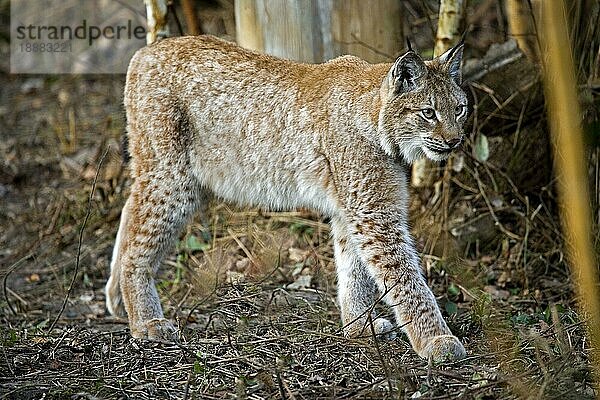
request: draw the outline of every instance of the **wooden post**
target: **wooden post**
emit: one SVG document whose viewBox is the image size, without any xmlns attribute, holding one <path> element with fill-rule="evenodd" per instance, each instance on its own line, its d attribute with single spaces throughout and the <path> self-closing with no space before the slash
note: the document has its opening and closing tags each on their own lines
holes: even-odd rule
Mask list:
<svg viewBox="0 0 600 400">
<path fill-rule="evenodd" d="M 393 61 L 398 56 L 404 45 L 402 30 L 401 2 L 394 0 L 379 0 L 375 1 L 353 0 L 334 0 L 329 12 L 331 16 L 331 27 L 334 55 L 351 54 L 373 63 Z"/>
<path fill-rule="evenodd" d="M 400 0 L 379 0 L 375 1 L 353 0 L 236 0 L 235 5 L 237 40 L 240 45 L 280 57 L 306 62 L 322 62 L 343 54 L 353 54 L 371 62 L 391 61 L 403 49 Z"/>
<path fill-rule="evenodd" d="M 263 35 L 261 30 L 259 16 L 257 12 L 256 0 L 236 0 L 234 7 L 236 29 L 237 43 L 241 46 L 251 50 L 262 51 L 264 48 Z"/>
<path fill-rule="evenodd" d="M 314 62 L 318 60 L 322 51 L 319 45 L 318 18 L 315 1 L 309 0 L 299 1 L 277 0 L 237 0 L 235 5 L 237 42 L 241 45 L 248 48 L 280 57 L 299 61 Z"/>
</svg>

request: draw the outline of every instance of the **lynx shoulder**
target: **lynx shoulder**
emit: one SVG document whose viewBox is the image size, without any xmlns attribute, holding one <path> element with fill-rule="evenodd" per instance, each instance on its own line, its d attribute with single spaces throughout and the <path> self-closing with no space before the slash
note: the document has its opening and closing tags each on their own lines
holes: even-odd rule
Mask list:
<svg viewBox="0 0 600 400">
<path fill-rule="evenodd" d="M 107 307 L 112 314 L 127 312 L 132 336 L 140 338 L 176 340 L 178 331 L 164 317 L 154 282 L 156 271 L 183 227 L 211 194 L 238 204 L 283 210 L 306 206 L 331 218 L 337 276 L 338 298 L 345 335 L 369 334 L 371 320 L 378 335 L 394 336 L 394 324 L 386 319 L 370 319 L 375 301 L 381 296 L 394 309 L 396 323 L 402 326 L 417 354 L 437 359 L 462 357 L 466 353 L 460 341 L 451 333 L 421 272 L 418 257 L 407 227 L 407 166 L 420 156 L 442 161 L 462 142 L 467 109 L 466 94 L 460 89 L 462 44 L 431 61 L 423 61 L 412 49 L 392 63 L 373 65 L 347 55 L 322 64 L 302 64 L 255 53 L 210 36 L 167 39 L 138 51 L 129 65 L 124 98 L 134 182 L 123 210 L 111 264 L 111 275 L 106 287 Z"/>
</svg>

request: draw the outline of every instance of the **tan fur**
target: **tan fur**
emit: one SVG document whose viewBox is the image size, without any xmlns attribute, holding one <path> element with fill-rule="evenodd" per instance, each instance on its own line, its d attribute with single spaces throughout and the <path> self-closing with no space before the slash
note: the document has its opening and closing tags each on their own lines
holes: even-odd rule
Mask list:
<svg viewBox="0 0 600 400">
<path fill-rule="evenodd" d="M 338 277 L 339 304 L 345 333 L 350 336 L 366 334 L 374 302 L 382 293 L 419 356 L 439 359 L 464 357 L 465 351 L 459 340 L 451 334 L 422 275 L 416 251 L 407 228 L 407 165 L 422 155 L 441 161 L 462 141 L 466 98 L 459 86 L 461 46 L 432 61 L 424 62 L 411 50 L 392 64 L 372 65 L 349 55 L 318 65 L 300 64 L 252 52 L 211 36 L 168 39 L 138 51 L 130 63 L 125 91 L 125 103 L 134 183 L 123 213 L 111 266 L 111 276 L 106 289 L 108 310 L 115 313 L 126 310 L 133 337 L 168 340 L 176 339 L 176 329 L 164 318 L 154 283 L 155 273 L 180 231 L 210 193 L 237 204 L 259 206 L 272 209 L 310 208 L 331 217 Z M 392 322 L 378 318 L 373 322 L 377 333 L 391 336 Z"/>
</svg>

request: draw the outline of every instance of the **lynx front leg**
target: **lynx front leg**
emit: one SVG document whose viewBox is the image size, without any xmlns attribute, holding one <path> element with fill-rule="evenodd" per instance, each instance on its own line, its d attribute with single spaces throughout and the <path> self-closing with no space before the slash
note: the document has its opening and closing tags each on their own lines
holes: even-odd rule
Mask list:
<svg viewBox="0 0 600 400">
<path fill-rule="evenodd" d="M 171 323 L 164 318 L 154 280 L 155 275 L 165 254 L 169 250 L 180 231 L 197 209 L 198 189 L 195 181 L 183 175 L 175 176 L 176 173 L 182 173 L 186 170 L 174 168 L 159 174 L 138 178 L 132 188 L 132 192 L 124 210 L 126 214 L 122 219 L 118 237 L 118 250 L 114 251 L 117 259 L 112 261 L 114 275 L 117 272 L 124 306 L 128 316 L 132 336 L 140 338 L 171 341 L 177 339 L 177 331 Z M 111 276 L 107 292 L 115 286 L 113 279 L 118 278 Z"/>
<path fill-rule="evenodd" d="M 348 337 L 371 336 L 371 329 L 369 325 L 372 321 L 374 333 L 386 339 L 392 339 L 396 336 L 393 325 L 389 320 L 382 318 L 370 319 L 369 316 L 374 317 L 373 308 L 378 297 L 377 285 L 358 256 L 354 247 L 348 241 L 348 236 L 343 224 L 334 221 L 332 225 L 334 234 L 334 252 L 337 275 L 337 282 L 338 300 L 340 308 L 344 334 Z"/>
<path fill-rule="evenodd" d="M 359 247 L 359 252 L 369 271 L 381 291 L 385 295 L 384 300 L 394 308 L 397 322 L 402 325 L 415 351 L 423 358 L 431 357 L 436 361 L 461 358 L 465 356 L 465 350 L 459 339 L 452 335 L 442 316 L 436 301 L 421 272 L 417 255 L 411 239 L 403 222 L 391 216 L 392 212 L 379 215 L 372 213 L 368 217 L 357 222 L 354 227 L 356 231 L 355 237 Z"/>
</svg>

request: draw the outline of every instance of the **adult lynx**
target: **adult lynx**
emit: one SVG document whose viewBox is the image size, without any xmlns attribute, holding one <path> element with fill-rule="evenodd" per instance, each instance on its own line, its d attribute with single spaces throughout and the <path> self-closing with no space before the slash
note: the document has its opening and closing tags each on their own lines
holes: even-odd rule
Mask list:
<svg viewBox="0 0 600 400">
<path fill-rule="evenodd" d="M 462 142 L 467 109 L 465 93 L 460 89 L 462 44 L 431 61 L 424 61 L 411 49 L 392 64 L 371 64 L 347 55 L 319 65 L 302 64 L 255 53 L 210 36 L 167 39 L 139 50 L 130 62 L 124 96 L 134 182 L 129 197 L 123 209 L 106 290 L 107 307 L 112 314 L 127 312 L 132 336 L 139 338 L 173 340 L 178 335 L 173 325 L 164 318 L 153 276 L 183 227 L 210 193 L 238 204 L 280 209 L 304 207 L 319 211 L 331 219 L 338 279 L 338 296 L 345 335 L 352 336 L 370 332 L 369 315 L 379 294 L 393 308 L 397 322 L 402 325 L 415 351 L 422 357 L 461 358 L 466 352 L 458 339 L 452 335 L 420 270 L 418 257 L 407 227 L 407 176 L 409 163 L 422 156 L 441 161 Z M 385 319 L 374 319 L 375 333 L 384 334 L 394 327 Z"/>
</svg>

